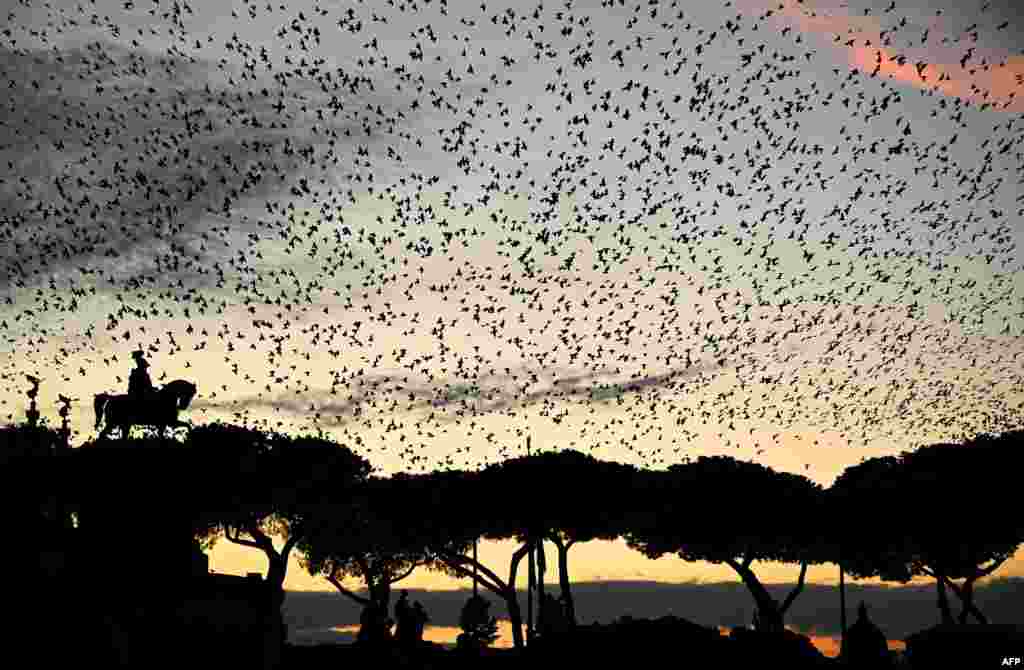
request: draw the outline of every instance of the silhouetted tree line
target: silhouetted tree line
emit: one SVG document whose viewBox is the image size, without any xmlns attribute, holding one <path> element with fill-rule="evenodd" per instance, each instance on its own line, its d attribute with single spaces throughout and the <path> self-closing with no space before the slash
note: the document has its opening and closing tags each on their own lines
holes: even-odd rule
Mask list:
<svg viewBox="0 0 1024 670">
<path fill-rule="evenodd" d="M 343 595 L 387 615 L 393 585 L 419 568 L 471 579 L 505 603 L 517 649 L 524 646 L 523 617 L 515 586 L 524 556 L 537 544 L 550 541 L 557 549 L 561 612 L 570 628 L 577 624 L 568 562 L 572 546 L 595 539 L 624 538 L 629 546 L 654 559 L 670 554 L 685 560 L 728 564 L 753 596 L 759 629 L 780 632 L 786 614 L 800 594 L 808 565 L 840 562 L 851 575 L 904 582 L 919 574 L 934 578 L 941 621 L 954 620 L 950 593 L 959 601 L 959 621 L 988 621 L 973 600 L 974 583 L 997 569 L 1024 540 L 1024 527 L 1017 510 L 1022 431 L 995 436 L 981 435 L 962 444 L 936 444 L 894 456 L 867 459 L 846 469 L 828 489 L 802 476 L 723 456 L 701 457 L 654 471 L 567 450 L 512 458 L 474 471 L 442 470 L 424 474 L 373 475 L 370 463 L 347 447 L 321 436 L 287 436 L 221 423 L 196 426 L 182 442 L 157 438 L 85 444 L 79 449 L 60 450 L 55 430 L 14 425 L 0 430 L 0 458 L 4 459 L 5 489 L 13 507 L 26 509 L 25 491 L 35 491 L 43 514 L 74 520 L 82 529 L 110 528 L 130 547 L 175 528 L 210 546 L 222 539 L 261 551 L 268 559 L 267 581 L 276 589 L 279 608 L 289 556 L 296 550 L 303 568 L 328 580 Z M 798 570 L 795 588 L 779 603 L 757 577 L 756 565 L 765 562 L 790 563 Z M 483 564 L 470 550 L 479 539 L 515 540 L 517 547 L 504 567 Z M 365 585 L 365 596 L 343 585 L 345 578 L 358 578 Z"/>
</svg>

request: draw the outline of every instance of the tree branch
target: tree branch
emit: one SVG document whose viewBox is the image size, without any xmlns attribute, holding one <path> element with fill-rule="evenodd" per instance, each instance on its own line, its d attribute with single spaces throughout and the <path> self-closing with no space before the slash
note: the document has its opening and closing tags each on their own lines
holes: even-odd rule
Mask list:
<svg viewBox="0 0 1024 670">
<path fill-rule="evenodd" d="M 416 567 L 419 567 L 420 563 L 418 562 L 413 562 L 412 566 L 405 573 L 398 577 L 389 580 L 389 583 L 396 583 L 404 579 L 410 575 L 414 571 Z"/>
<path fill-rule="evenodd" d="M 363 556 L 358 555 L 353 558 L 362 572 L 365 580 L 372 589 L 372 578 L 371 571 Z"/>
<path fill-rule="evenodd" d="M 231 542 L 239 545 L 259 549 L 263 548 L 256 542 L 252 540 L 246 540 L 239 537 L 240 529 L 236 528 L 235 531 L 235 537 L 231 537 L 230 526 L 225 526 L 225 537 Z"/>
<path fill-rule="evenodd" d="M 455 563 L 451 563 L 446 559 L 442 557 L 441 560 L 447 565 L 454 570 L 465 576 L 473 578 L 479 583 L 493 592 L 503 598 L 507 597 L 507 588 L 499 580 L 497 584 L 493 583 L 488 579 L 485 579 L 483 575 L 478 574 L 474 577 L 473 573 L 461 565 Z"/>
<path fill-rule="evenodd" d="M 301 533 L 290 534 L 289 537 L 284 544 L 281 551 L 281 556 L 286 559 L 295 546 L 300 542 L 303 536 Z"/>
<path fill-rule="evenodd" d="M 445 551 L 436 551 L 438 555 L 445 564 L 454 567 L 456 563 L 460 568 L 467 564 L 471 565 L 475 564 L 478 570 L 503 589 L 507 587 L 504 581 L 492 571 L 484 565 L 478 561 L 475 562 L 471 559 L 460 554 L 455 554 Z"/>
<path fill-rule="evenodd" d="M 791 591 L 781 606 L 780 610 L 780 614 L 785 614 L 785 613 L 796 598 L 802 591 L 804 587 L 806 573 L 809 564 L 805 561 L 801 563 L 801 568 L 797 584 Z"/>
<path fill-rule="evenodd" d="M 980 569 L 977 575 L 976 574 L 976 578 L 984 577 L 989 575 L 1000 567 L 1010 556 L 1006 556 L 1000 559 L 993 559 L 993 564 L 985 568 Z"/>
<path fill-rule="evenodd" d="M 514 552 L 510 564 L 510 569 L 508 585 L 511 592 L 514 598 L 515 591 L 516 577 L 518 566 L 523 557 L 532 549 L 532 544 L 527 542 Z"/>
<path fill-rule="evenodd" d="M 959 585 L 954 582 L 950 578 L 945 575 L 940 574 L 937 578 L 942 580 L 947 587 L 950 588 L 959 599 L 963 600 L 964 596 L 963 587 Z"/>
<path fill-rule="evenodd" d="M 325 578 L 341 593 L 346 596 L 365 606 L 370 605 L 370 600 L 359 595 L 345 588 L 337 578 L 333 575 L 327 575 Z"/>
<path fill-rule="evenodd" d="M 257 524 L 247 524 L 244 529 L 246 533 L 250 535 L 255 542 L 255 547 L 260 549 L 265 552 L 268 556 L 275 556 L 277 553 L 270 538 L 261 530 Z"/>
<path fill-rule="evenodd" d="M 982 623 L 988 623 L 987 619 L 981 612 L 973 602 L 973 598 L 968 596 L 963 592 L 974 580 L 973 578 L 965 581 L 964 588 L 958 585 L 944 575 L 941 575 L 941 581 L 950 588 L 961 602 L 965 613 L 974 614 L 977 619 Z"/>
</svg>

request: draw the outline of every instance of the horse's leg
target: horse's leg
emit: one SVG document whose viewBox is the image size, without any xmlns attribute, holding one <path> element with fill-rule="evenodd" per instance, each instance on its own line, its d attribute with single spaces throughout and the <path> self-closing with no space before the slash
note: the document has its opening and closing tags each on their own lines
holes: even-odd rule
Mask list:
<svg viewBox="0 0 1024 670">
<path fill-rule="evenodd" d="M 97 440 L 101 440 L 105 438 L 106 434 L 108 436 L 110 424 L 109 419 L 106 415 L 105 409 L 102 415 L 102 428 L 99 433 Z M 99 428 L 99 426 L 96 427 Z"/>
<path fill-rule="evenodd" d="M 101 440 L 109 437 L 114 425 L 111 419 L 109 409 L 110 403 L 109 400 L 103 414 L 104 423 L 103 427 L 97 439 Z"/>
</svg>

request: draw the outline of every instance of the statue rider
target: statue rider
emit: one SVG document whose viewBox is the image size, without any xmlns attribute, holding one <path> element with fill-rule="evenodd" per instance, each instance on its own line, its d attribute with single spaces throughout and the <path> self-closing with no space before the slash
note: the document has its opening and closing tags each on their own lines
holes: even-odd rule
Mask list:
<svg viewBox="0 0 1024 670">
<path fill-rule="evenodd" d="M 151 379 L 148 372 L 149 363 L 144 359 L 144 351 L 140 349 L 132 352 L 132 356 L 137 366 L 131 371 L 129 379 L 128 394 L 133 400 L 133 404 L 140 409 L 154 400 L 155 390 Z"/>
</svg>

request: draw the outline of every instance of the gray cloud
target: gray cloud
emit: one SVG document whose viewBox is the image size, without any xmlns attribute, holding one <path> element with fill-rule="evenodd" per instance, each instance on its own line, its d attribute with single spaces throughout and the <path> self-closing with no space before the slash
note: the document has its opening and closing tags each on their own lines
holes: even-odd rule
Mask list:
<svg viewBox="0 0 1024 670">
<path fill-rule="evenodd" d="M 255 241 L 289 229 L 287 203 L 327 199 L 316 178 L 323 162 L 339 163 L 333 170 L 351 169 L 357 143 L 377 151 L 389 135 L 401 131 L 397 98 L 373 93 L 373 82 L 363 78 L 335 82 L 337 90 L 330 91 L 312 76 L 294 79 L 283 85 L 271 80 L 229 83 L 234 71 L 219 72 L 216 63 L 97 43 L 97 47 L 76 48 L 65 52 L 0 50 L 0 61 L 10 101 L 6 121 L 0 127 L 0 161 L 7 164 L 12 174 L 0 184 L 0 221 L 5 242 L 0 248 L 0 285 L 32 286 L 54 276 L 81 281 L 88 271 L 107 276 L 125 288 L 174 286 L 179 282 L 204 289 L 223 284 L 225 272 L 258 279 Z"/>
<path fill-rule="evenodd" d="M 677 369 L 663 374 L 611 382 L 599 381 L 608 376 L 606 372 L 595 372 L 556 378 L 551 387 L 528 390 L 519 380 L 527 374 L 485 376 L 476 382 L 439 383 L 401 382 L 399 391 L 396 377 L 392 375 L 362 375 L 349 381 L 346 388 L 360 388 L 341 401 L 328 390 L 320 389 L 301 398 L 283 394 L 251 395 L 229 400 L 217 400 L 200 397 L 192 403 L 192 408 L 234 412 L 271 411 L 290 416 L 310 418 L 317 412 L 323 418 L 360 416 L 367 411 L 392 399 L 401 399 L 400 407 L 403 413 L 432 413 L 439 422 L 455 422 L 463 413 L 488 414 L 529 406 L 536 403 L 549 404 L 556 400 L 594 402 L 603 403 L 629 395 L 647 391 L 676 390 L 681 383 L 721 370 L 722 366 L 711 364 Z M 395 388 L 388 388 L 389 382 L 395 384 Z"/>
</svg>

